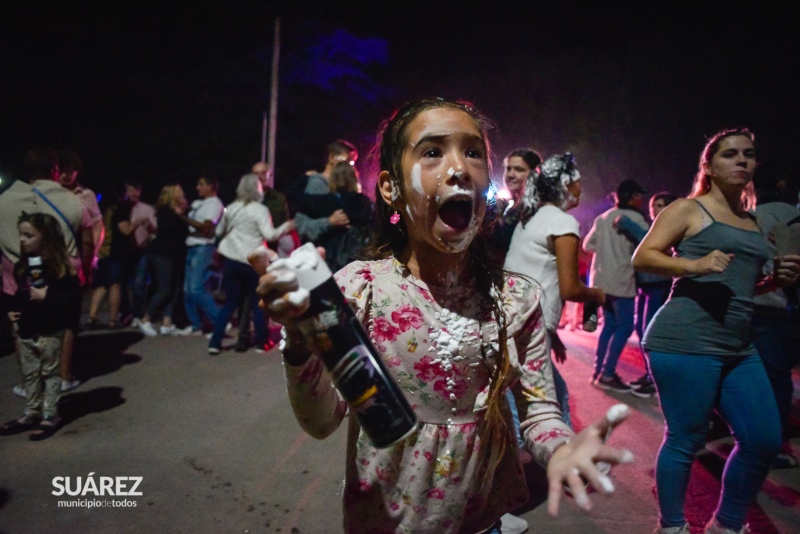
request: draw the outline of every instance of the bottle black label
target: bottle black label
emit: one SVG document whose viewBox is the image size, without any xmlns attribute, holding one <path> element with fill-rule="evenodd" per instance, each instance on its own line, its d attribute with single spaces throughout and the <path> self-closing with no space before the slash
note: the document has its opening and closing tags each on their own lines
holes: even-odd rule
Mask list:
<svg viewBox="0 0 800 534">
<path fill-rule="evenodd" d="M 380 356 L 370 341 L 363 327 L 342 295 L 334 279 L 330 278 L 325 282 L 311 291 L 311 306 L 299 325 L 304 334 L 313 339 L 314 344 L 333 380 L 335 386 L 360 422 L 362 428 L 372 444 L 379 448 L 387 447 L 403 439 L 416 430 L 417 422 L 416 416 L 401 390 L 383 364 Z"/>
</svg>

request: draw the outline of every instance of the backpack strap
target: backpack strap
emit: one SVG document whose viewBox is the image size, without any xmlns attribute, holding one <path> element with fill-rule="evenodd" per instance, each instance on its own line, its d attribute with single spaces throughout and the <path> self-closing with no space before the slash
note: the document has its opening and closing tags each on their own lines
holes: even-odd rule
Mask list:
<svg viewBox="0 0 800 534">
<path fill-rule="evenodd" d="M 77 235 L 75 230 L 69 221 L 60 209 L 48 198 L 39 189 L 34 186 L 32 190 L 50 206 L 60 217 L 64 222 L 70 231 L 72 235 L 77 248 L 80 250 L 80 241 Z"/>
</svg>

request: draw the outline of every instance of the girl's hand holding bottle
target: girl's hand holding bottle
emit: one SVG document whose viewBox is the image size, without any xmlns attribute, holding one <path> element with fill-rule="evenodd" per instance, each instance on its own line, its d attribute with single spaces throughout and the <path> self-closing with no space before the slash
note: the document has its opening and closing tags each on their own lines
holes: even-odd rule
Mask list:
<svg viewBox="0 0 800 534">
<path fill-rule="evenodd" d="M 259 283 L 257 289 L 257 293 L 261 300 L 260 306 L 269 312 L 270 317 L 276 322 L 284 326 L 286 333 L 284 341 L 285 345 L 290 346 L 292 353 L 310 355 L 312 350 L 311 346 L 300 331 L 297 319 L 307 311 L 310 305 L 310 294 L 307 290 L 300 288 L 296 274 L 289 269 L 279 269 L 267 272 L 270 263 L 278 258 L 277 253 L 265 247 L 260 246 L 248 256 L 249 262 L 259 275 Z M 324 248 L 318 247 L 319 254 L 324 258 Z M 292 362 L 300 365 L 302 361 Z"/>
</svg>

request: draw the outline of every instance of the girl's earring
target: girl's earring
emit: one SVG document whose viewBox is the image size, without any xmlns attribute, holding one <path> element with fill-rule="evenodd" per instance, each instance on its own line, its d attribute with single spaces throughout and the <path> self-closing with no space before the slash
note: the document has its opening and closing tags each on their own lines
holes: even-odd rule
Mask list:
<svg viewBox="0 0 800 534">
<path fill-rule="evenodd" d="M 396 225 L 400 220 L 401 217 L 400 217 L 399 213 L 395 210 L 393 214 L 391 216 L 389 220 L 392 225 Z"/>
</svg>

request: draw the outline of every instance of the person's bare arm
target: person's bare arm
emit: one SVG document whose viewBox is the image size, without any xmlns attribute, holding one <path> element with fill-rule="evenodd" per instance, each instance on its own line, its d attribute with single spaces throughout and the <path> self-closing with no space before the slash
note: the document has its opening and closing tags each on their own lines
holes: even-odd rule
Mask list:
<svg viewBox="0 0 800 534">
<path fill-rule="evenodd" d="M 598 221 L 596 218 L 589 232 L 585 237 L 582 244 L 584 251 L 588 252 L 593 253 L 596 247 L 595 242 L 596 226 L 597 228 Z"/>
<path fill-rule="evenodd" d="M 105 237 L 105 228 L 101 219 L 95 222 L 91 228 L 92 242 L 94 250 L 93 251 L 93 256 L 97 255 Z"/>
<path fill-rule="evenodd" d="M 672 255 L 672 249 L 676 246 L 688 235 L 698 232 L 702 224 L 702 218 L 695 201 L 687 199 L 678 199 L 662 211 L 634 253 L 632 263 L 636 271 L 669 276 L 701 275 L 713 272 L 723 272 L 734 256 L 715 249 L 702 258 L 694 259 L 682 258 Z"/>
<path fill-rule="evenodd" d="M 560 295 L 563 300 L 578 302 L 594 302 L 602 306 L 605 300 L 605 294 L 600 288 L 588 288 L 579 278 L 578 265 L 578 250 L 580 245 L 578 236 L 571 234 L 561 235 L 553 238 L 555 251 Z"/>
</svg>

